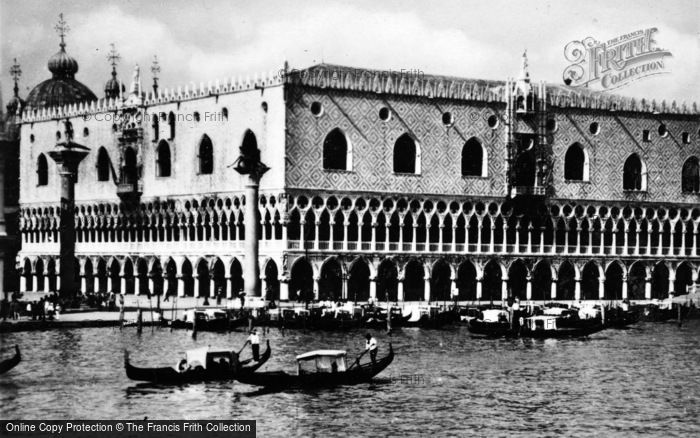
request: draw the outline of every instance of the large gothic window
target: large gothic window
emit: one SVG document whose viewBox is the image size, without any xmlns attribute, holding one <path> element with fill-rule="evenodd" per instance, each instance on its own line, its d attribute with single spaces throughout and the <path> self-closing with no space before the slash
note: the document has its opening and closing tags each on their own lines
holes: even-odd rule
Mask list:
<svg viewBox="0 0 700 438">
<path fill-rule="evenodd" d="M 637 154 L 632 154 L 625 162 L 623 172 L 623 189 L 626 190 L 635 191 L 646 190 L 646 167 Z"/>
<path fill-rule="evenodd" d="M 588 165 L 585 152 L 582 146 L 578 143 L 575 143 L 570 146 L 565 155 L 564 172 L 564 178 L 568 181 L 588 181 Z"/>
<path fill-rule="evenodd" d="M 465 144 L 462 149 L 461 166 L 461 171 L 463 176 L 486 176 L 486 162 L 482 145 L 476 138 L 472 137 Z"/>
<path fill-rule="evenodd" d="M 210 138 L 205 134 L 202 139 L 199 146 L 199 174 L 213 174 L 213 146 Z"/>
<path fill-rule="evenodd" d="M 44 154 L 40 154 L 37 160 L 37 166 L 38 186 L 44 186 L 48 184 L 48 163 L 46 158 Z"/>
<path fill-rule="evenodd" d="M 96 168 L 97 168 L 97 181 L 109 181 L 110 173 L 110 160 L 107 152 L 104 147 L 100 147 L 98 152 Z"/>
<path fill-rule="evenodd" d="M 348 143 L 344 133 L 339 128 L 335 128 L 325 138 L 323 146 L 323 168 L 329 170 L 350 170 L 350 166 L 348 166 Z"/>
<path fill-rule="evenodd" d="M 124 152 L 123 182 L 130 184 L 136 183 L 138 179 L 137 159 L 135 150 L 131 147 L 127 147 Z"/>
<path fill-rule="evenodd" d="M 417 143 L 415 141 L 409 134 L 402 134 L 396 141 L 394 146 L 393 163 L 393 171 L 396 173 L 407 173 L 420 174 L 420 155 Z"/>
<path fill-rule="evenodd" d="M 168 144 L 165 140 L 161 140 L 158 146 L 157 151 L 157 155 L 156 170 L 157 176 L 162 177 L 171 177 L 171 154 L 170 149 Z"/>
<path fill-rule="evenodd" d="M 688 193 L 700 193 L 700 166 L 698 158 L 693 156 L 687 159 L 684 164 L 682 170 L 682 191 Z"/>
</svg>

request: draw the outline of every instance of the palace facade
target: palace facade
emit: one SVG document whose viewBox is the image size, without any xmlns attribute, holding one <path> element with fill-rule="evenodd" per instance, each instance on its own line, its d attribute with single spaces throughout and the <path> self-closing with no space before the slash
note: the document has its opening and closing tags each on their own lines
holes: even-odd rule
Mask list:
<svg viewBox="0 0 700 438">
<path fill-rule="evenodd" d="M 82 291 L 203 297 L 222 292 L 232 299 L 242 288 L 243 235 L 246 226 L 259 227 L 262 294 L 266 299 L 295 300 L 308 297 L 413 301 L 497 301 L 509 295 L 531 300 L 647 300 L 685 292 L 698 279 L 700 200 L 700 119 L 696 104 L 637 100 L 530 80 L 524 56 L 519 76 L 502 82 L 362 69 L 323 64 L 307 68 L 170 89 L 143 90 L 138 68 L 128 90 L 113 76 L 99 100 L 83 84 L 67 86 L 60 96 L 44 83 L 26 99 L 20 126 L 20 250 L 17 260 L 21 291 L 52 291 L 58 288 L 60 178 L 48 152 L 66 138 L 91 149 L 80 165 L 75 189 L 76 263 Z M 262 162 L 271 168 L 260 182 L 259 220 L 251 225 L 243 221 L 244 183 L 231 167 L 243 148 L 259 149 Z M 54 81 L 74 79 L 78 64 L 62 48 L 49 64 Z"/>
</svg>

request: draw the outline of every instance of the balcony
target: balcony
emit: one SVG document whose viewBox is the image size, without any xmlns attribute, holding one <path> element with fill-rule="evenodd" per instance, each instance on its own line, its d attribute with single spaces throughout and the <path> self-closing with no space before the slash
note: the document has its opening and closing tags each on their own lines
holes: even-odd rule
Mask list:
<svg viewBox="0 0 700 438">
<path fill-rule="evenodd" d="M 546 195 L 546 187 L 524 186 L 514 186 L 511 193 L 512 197 L 519 196 L 538 196 L 542 197 Z"/>
</svg>

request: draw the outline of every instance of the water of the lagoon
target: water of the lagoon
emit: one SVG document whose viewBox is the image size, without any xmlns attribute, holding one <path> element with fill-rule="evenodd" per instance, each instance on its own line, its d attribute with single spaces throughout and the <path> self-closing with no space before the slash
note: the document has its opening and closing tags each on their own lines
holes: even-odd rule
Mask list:
<svg viewBox="0 0 700 438">
<path fill-rule="evenodd" d="M 0 339 L 4 359 L 14 343 L 22 345 L 23 363 L 0 379 L 0 419 L 257 419 L 259 436 L 401 436 L 405 435 L 468 436 L 587 436 L 700 436 L 700 321 L 690 321 L 681 329 L 670 323 L 644 323 L 627 330 L 606 330 L 586 340 L 487 340 L 472 337 L 465 328 L 442 330 L 403 329 L 390 338 L 379 332 L 380 346 L 393 342 L 397 354 L 394 362 L 374 383 L 328 389 L 256 394 L 256 388 L 231 382 L 168 387 L 141 386 L 127 379 L 123 367 L 123 349 L 131 351 L 132 362 L 141 366 L 171 365 L 184 350 L 198 346 L 242 346 L 245 333 L 218 334 L 200 333 L 195 342 L 186 331 L 146 330 L 139 338 L 134 329 L 99 328 L 1 334 Z M 294 369 L 294 355 L 315 348 L 347 348 L 352 356 L 363 347 L 362 332 L 340 333 L 288 332 L 283 336 L 274 328 L 268 335 L 274 352 L 265 369 Z"/>
</svg>

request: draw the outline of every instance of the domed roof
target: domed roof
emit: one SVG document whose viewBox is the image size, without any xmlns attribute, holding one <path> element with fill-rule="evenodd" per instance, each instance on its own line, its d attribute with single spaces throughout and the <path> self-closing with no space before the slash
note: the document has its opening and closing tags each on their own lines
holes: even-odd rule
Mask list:
<svg viewBox="0 0 700 438">
<path fill-rule="evenodd" d="M 97 100 L 95 94 L 86 86 L 74 78 L 78 70 L 78 65 L 77 61 L 65 52 L 65 44 L 61 41 L 61 49 L 49 59 L 48 68 L 52 74 L 52 78 L 44 81 L 33 88 L 27 97 L 26 101 L 26 105 L 31 108 L 35 108 L 59 106 L 76 103 Z"/>
<path fill-rule="evenodd" d="M 54 77 L 61 77 L 74 78 L 75 74 L 78 70 L 78 63 L 74 58 L 67 54 L 63 48 L 51 57 L 48 62 L 48 68 L 52 73 Z"/>
<path fill-rule="evenodd" d="M 119 96 L 120 92 L 120 84 L 118 80 L 114 77 L 113 77 L 107 81 L 104 88 L 105 96 L 109 98 Z"/>
</svg>

